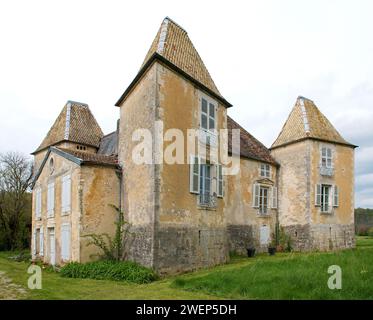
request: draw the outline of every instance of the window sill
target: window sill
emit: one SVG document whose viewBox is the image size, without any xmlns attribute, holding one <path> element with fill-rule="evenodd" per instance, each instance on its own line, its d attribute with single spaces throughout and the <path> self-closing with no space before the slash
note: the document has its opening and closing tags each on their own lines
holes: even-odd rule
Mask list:
<svg viewBox="0 0 373 320">
<path fill-rule="evenodd" d="M 265 214 L 261 213 L 257 213 L 257 216 L 260 218 L 266 218 L 271 216 L 271 213 L 267 213 Z"/>
<path fill-rule="evenodd" d="M 217 209 L 217 207 L 216 206 L 212 207 L 210 206 L 206 206 L 198 204 L 198 205 L 197 209 L 199 210 L 203 210 L 216 211 Z"/>
</svg>

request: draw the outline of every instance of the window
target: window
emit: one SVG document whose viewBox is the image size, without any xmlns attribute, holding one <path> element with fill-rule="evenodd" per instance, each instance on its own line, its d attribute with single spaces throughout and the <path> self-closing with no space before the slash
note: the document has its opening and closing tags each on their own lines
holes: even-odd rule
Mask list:
<svg viewBox="0 0 373 320">
<path fill-rule="evenodd" d="M 332 152 L 331 148 L 323 147 L 322 146 L 321 155 L 321 166 L 325 168 L 332 168 Z"/>
<path fill-rule="evenodd" d="M 277 207 L 277 188 L 275 187 L 271 187 L 267 185 L 263 185 L 255 183 L 253 186 L 253 207 L 255 208 L 259 208 L 258 213 L 261 214 L 265 215 L 269 213 L 269 208 L 276 209 Z"/>
<path fill-rule="evenodd" d="M 41 217 L 41 208 L 42 204 L 41 193 L 41 188 L 37 188 L 35 191 L 35 217 L 36 219 L 40 219 Z"/>
<path fill-rule="evenodd" d="M 207 131 L 210 131 L 215 129 L 215 105 L 211 102 L 207 101 L 205 98 L 201 98 L 201 128 Z"/>
<path fill-rule="evenodd" d="M 78 145 L 76 146 L 77 150 L 86 150 L 86 146 Z"/>
<path fill-rule="evenodd" d="M 62 214 L 67 213 L 71 210 L 71 179 L 70 175 L 69 175 L 62 177 L 62 210 Z"/>
<path fill-rule="evenodd" d="M 65 261 L 70 259 L 70 225 L 68 224 L 64 224 L 62 225 L 61 226 L 61 256 L 62 260 L 66 260 Z"/>
<path fill-rule="evenodd" d="M 52 157 L 49 162 L 49 166 L 50 174 L 53 174 L 54 170 L 54 160 Z"/>
<path fill-rule="evenodd" d="M 47 216 L 49 217 L 53 217 L 54 215 L 54 210 L 55 196 L 54 198 L 55 192 L 54 183 L 50 183 L 48 184 L 47 201 Z"/>
<path fill-rule="evenodd" d="M 262 214 L 267 214 L 268 212 L 268 203 L 269 193 L 269 189 L 270 188 L 261 186 L 260 188 L 259 199 L 259 213 Z"/>
<path fill-rule="evenodd" d="M 209 164 L 201 164 L 200 167 L 200 193 L 199 204 L 202 205 L 209 205 L 211 200 L 211 170 L 212 166 Z"/>
<path fill-rule="evenodd" d="M 200 157 L 196 156 L 190 156 L 190 192 L 195 194 L 199 194 L 199 199 L 198 201 L 199 205 L 210 206 L 215 206 L 216 202 L 215 197 L 224 197 L 224 182 L 222 165 L 202 164 Z M 213 185 L 213 180 L 217 181 Z"/>
<path fill-rule="evenodd" d="M 315 204 L 316 206 L 320 206 L 321 212 L 326 213 L 331 213 L 333 205 L 334 206 L 338 206 L 339 199 L 338 188 L 338 187 L 330 185 L 322 184 L 318 184 L 316 185 L 315 196 Z M 334 193 L 333 191 L 334 188 Z"/>
<path fill-rule="evenodd" d="M 260 173 L 261 177 L 265 177 L 270 178 L 270 171 L 271 173 L 270 165 L 268 164 L 261 164 L 260 171 Z"/>
</svg>

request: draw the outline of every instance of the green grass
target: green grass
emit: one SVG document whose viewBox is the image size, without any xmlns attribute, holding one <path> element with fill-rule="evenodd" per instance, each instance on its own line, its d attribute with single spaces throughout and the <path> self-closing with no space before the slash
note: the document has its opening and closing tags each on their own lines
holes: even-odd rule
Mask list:
<svg viewBox="0 0 373 320">
<path fill-rule="evenodd" d="M 234 271 L 228 270 L 222 270 L 210 273 L 206 275 L 187 279 L 179 278 L 172 283 L 173 287 L 196 292 L 212 294 L 225 298 L 244 299 L 373 299 L 373 238 L 365 237 L 359 237 L 357 249 L 328 253 L 314 253 L 302 254 L 298 253 L 280 254 L 273 257 L 260 256 L 241 266 L 237 266 Z M 327 273 L 328 267 L 332 265 L 339 265 L 342 270 L 342 290 L 330 290 L 327 285 L 328 278 L 332 275 Z"/>
<path fill-rule="evenodd" d="M 42 290 L 27 290 L 28 269 L 28 262 L 16 262 L 6 258 L 14 253 L 0 253 L 0 269 L 16 284 L 26 289 L 27 294 L 19 297 L 27 299 L 215 299 L 219 298 L 226 299 L 232 298 L 239 299 L 373 299 L 373 238 L 365 237 L 359 237 L 357 243 L 357 249 L 330 253 L 281 253 L 271 257 L 263 254 L 254 258 L 232 257 L 231 262 L 228 264 L 183 275 L 170 277 L 146 284 L 137 284 L 119 281 L 63 278 L 59 273 L 43 270 Z M 327 286 L 328 275 L 327 270 L 329 266 L 335 264 L 342 267 L 342 290 L 330 290 Z"/>
</svg>

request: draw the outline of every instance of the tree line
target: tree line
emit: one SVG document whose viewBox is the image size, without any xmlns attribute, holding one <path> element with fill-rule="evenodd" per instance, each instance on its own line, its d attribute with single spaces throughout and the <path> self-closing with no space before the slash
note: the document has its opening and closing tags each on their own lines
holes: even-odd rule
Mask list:
<svg viewBox="0 0 373 320">
<path fill-rule="evenodd" d="M 4 154 L 0 154 L 0 250 L 14 250 L 28 248 L 30 247 L 31 233 L 31 223 L 32 199 L 30 187 L 32 180 L 32 164 L 31 160 L 21 153 L 13 152 L 8 152 Z"/>
</svg>

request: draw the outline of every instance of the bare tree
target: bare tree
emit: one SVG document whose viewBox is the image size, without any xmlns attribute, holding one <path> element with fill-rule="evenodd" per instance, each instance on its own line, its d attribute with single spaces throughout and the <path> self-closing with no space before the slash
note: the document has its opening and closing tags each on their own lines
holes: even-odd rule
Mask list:
<svg viewBox="0 0 373 320">
<path fill-rule="evenodd" d="M 32 169 L 31 162 L 22 154 L 15 152 L 9 152 L 0 156 L 0 229 L 2 232 L 3 241 L 5 241 L 4 247 L 10 250 L 13 250 L 19 247 L 26 223 L 25 218 L 26 215 L 30 216 L 31 207 L 30 206 L 30 187 L 32 176 Z"/>
</svg>

